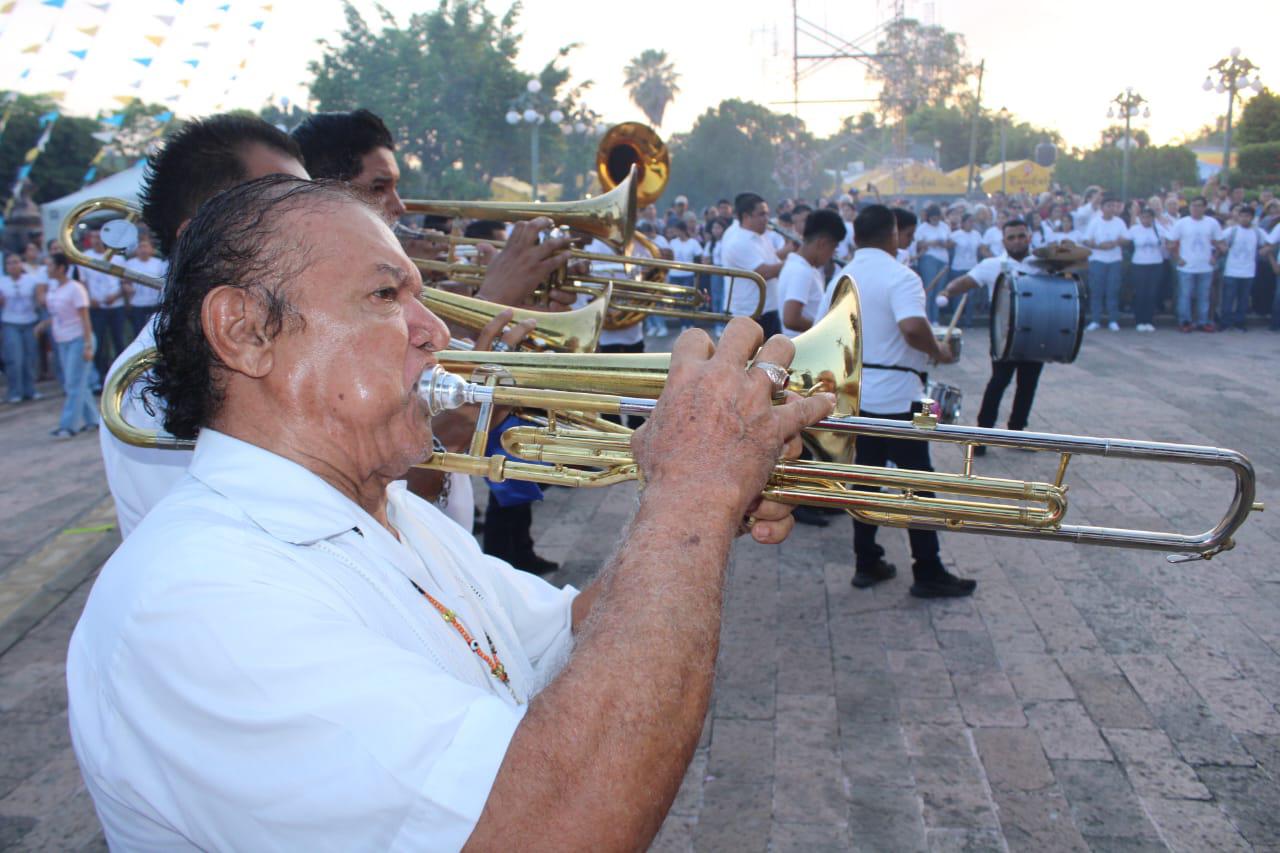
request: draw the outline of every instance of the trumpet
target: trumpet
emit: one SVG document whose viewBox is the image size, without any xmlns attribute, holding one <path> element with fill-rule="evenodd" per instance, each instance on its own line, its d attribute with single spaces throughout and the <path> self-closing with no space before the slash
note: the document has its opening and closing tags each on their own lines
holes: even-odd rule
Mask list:
<svg viewBox="0 0 1280 853">
<path fill-rule="evenodd" d="M 798 339 L 788 387 L 802 394 L 829 391 L 837 394 L 834 414 L 805 430 L 805 440 L 819 452 L 817 461 L 787 460 L 777 464 L 763 494 L 770 499 L 791 504 L 841 508 L 867 523 L 1178 553 L 1169 560 L 1208 559 L 1233 547 L 1233 534 L 1263 504 L 1255 502 L 1255 475 L 1250 461 L 1238 451 L 1206 446 L 942 425 L 926 410 L 911 422 L 859 417 L 856 413 L 861 362 L 857 293 L 851 278 L 844 276 L 838 282 L 831 313 Z M 447 352 L 440 355 L 440 365 L 422 377 L 418 391 L 432 413 L 478 403 L 481 409 L 470 453 L 436 453 L 422 466 L 429 469 L 566 486 L 597 487 L 638 479 L 639 474 L 624 428 L 595 429 L 586 414 L 649 415 L 666 380 L 668 354 L 574 356 L 556 354 Z M 1194 533 L 1117 528 L 1068 523 L 1067 472 L 1071 457 L 1084 455 L 1222 468 L 1232 475 L 1236 491 L 1219 521 L 1206 531 Z M 958 473 L 879 468 L 849 463 L 854 439 L 861 435 L 959 444 L 964 450 L 963 469 Z M 103 396 L 103 422 L 122 441 L 144 447 L 190 447 L 192 442 L 130 427 L 119 414 L 124 391 L 153 363 L 154 350 L 136 356 L 111 379 Z M 1058 454 L 1057 474 L 1051 483 L 974 475 L 974 448 L 996 446 Z M 546 412 L 540 423 L 512 428 L 503 435 L 503 446 L 513 457 L 483 454 L 494 405 Z M 469 381 L 447 369 L 477 368 Z"/>
<path fill-rule="evenodd" d="M 574 311 L 548 312 L 514 308 L 512 322 L 534 319 L 535 327 L 520 348 L 536 351 L 589 352 L 595 349 L 606 318 L 611 294 L 607 286 L 598 301 Z M 163 289 L 163 280 L 127 268 L 111 261 L 117 250 L 109 249 L 101 259 L 87 255 L 74 244 L 73 233 L 81 219 L 103 211 L 114 211 L 131 225 L 141 215 L 137 208 L 118 198 L 97 198 L 80 203 L 68 213 L 61 225 L 59 238 L 64 252 L 72 262 L 155 289 Z M 480 329 L 507 307 L 473 297 L 432 288 L 424 291 L 421 298 L 423 304 L 444 320 L 469 328 Z M 467 349 L 465 343 L 456 339 L 452 342 L 456 348 Z"/>
</svg>

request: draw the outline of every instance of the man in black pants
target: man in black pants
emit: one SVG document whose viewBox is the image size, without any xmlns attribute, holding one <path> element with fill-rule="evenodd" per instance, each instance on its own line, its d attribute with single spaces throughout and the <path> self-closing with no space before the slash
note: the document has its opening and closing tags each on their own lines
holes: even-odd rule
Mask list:
<svg viewBox="0 0 1280 853">
<path fill-rule="evenodd" d="M 1043 363 L 1038 361 L 1010 361 L 992 361 L 992 375 L 986 387 L 977 419 L 978 427 L 990 428 L 995 425 L 1002 396 L 1010 382 L 1016 376 L 1016 386 L 1012 409 L 1007 427 L 1011 430 L 1023 430 L 1027 425 Z M 1040 271 L 1026 264 L 1030 247 L 1030 230 L 1022 219 L 1011 219 L 1003 225 L 1004 254 L 983 260 L 965 275 L 949 283 L 938 298 L 939 305 L 945 305 L 951 299 L 971 289 L 981 286 L 992 296 L 996 281 L 1000 274 L 1036 273 Z M 985 455 L 986 446 L 975 447 L 975 456 Z"/>
<path fill-rule="evenodd" d="M 858 282 L 862 318 L 864 371 L 861 393 L 862 414 L 869 417 L 910 421 L 913 404 L 924 395 L 923 377 L 930 360 L 945 364 L 955 360 L 947 344 L 936 341 L 925 312 L 925 295 L 920 276 L 896 260 L 898 237 L 895 215 L 887 206 L 871 205 L 859 212 L 853 223 L 856 251 L 852 262 L 842 271 Z M 952 576 L 942 565 L 937 531 L 914 528 L 908 531 L 913 562 L 912 596 L 924 598 L 965 596 L 972 593 L 977 582 Z M 855 464 L 881 467 L 891 460 L 901 469 L 932 471 L 928 441 L 860 436 L 856 443 Z M 884 560 L 884 549 L 876 543 L 877 526 L 854 519 L 855 587 L 864 588 L 896 576 L 896 568 Z"/>
</svg>

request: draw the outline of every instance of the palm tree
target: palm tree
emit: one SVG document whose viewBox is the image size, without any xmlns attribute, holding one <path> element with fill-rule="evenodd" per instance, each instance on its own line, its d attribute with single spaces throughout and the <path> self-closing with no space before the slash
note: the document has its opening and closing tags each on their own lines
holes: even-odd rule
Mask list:
<svg viewBox="0 0 1280 853">
<path fill-rule="evenodd" d="M 680 91 L 677 84 L 679 77 L 665 51 L 646 49 L 638 56 L 631 60 L 625 69 L 625 85 L 633 102 L 639 107 L 654 125 L 661 126 L 664 110 Z"/>
</svg>

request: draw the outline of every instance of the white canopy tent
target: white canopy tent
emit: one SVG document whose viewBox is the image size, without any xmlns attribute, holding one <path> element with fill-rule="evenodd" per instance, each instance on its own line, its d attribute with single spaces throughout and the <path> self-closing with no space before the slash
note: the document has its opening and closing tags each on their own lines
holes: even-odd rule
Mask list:
<svg viewBox="0 0 1280 853">
<path fill-rule="evenodd" d="M 121 199 L 137 207 L 146 163 L 140 162 L 130 168 L 94 183 L 62 198 L 41 205 L 41 216 L 43 232 L 46 242 L 57 237 L 62 222 L 67 213 L 78 204 L 87 200 L 100 197 L 111 197 Z"/>
</svg>

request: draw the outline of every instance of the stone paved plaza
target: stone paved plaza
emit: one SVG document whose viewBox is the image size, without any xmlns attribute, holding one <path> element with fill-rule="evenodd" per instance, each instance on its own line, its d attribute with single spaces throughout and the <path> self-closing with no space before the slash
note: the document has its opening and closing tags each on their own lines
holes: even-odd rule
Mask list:
<svg viewBox="0 0 1280 853">
<path fill-rule="evenodd" d="M 903 531 L 880 532 L 900 577 L 870 591 L 851 589 L 851 530 L 843 518 L 824 529 L 802 528 L 779 548 L 738 543 L 731 566 L 714 702 L 694 762 L 654 849 L 663 851 L 972 850 L 1280 850 L 1280 576 L 1276 572 L 1280 517 L 1266 512 L 1249 520 L 1234 551 L 1209 562 L 1168 565 L 1160 554 L 947 534 L 943 556 L 956 572 L 980 580 L 970 600 L 926 603 L 908 597 L 909 560 Z M 71 753 L 66 725 L 63 654 L 94 570 L 114 541 L 101 525 L 105 487 L 94 439 L 55 444 L 47 438 L 59 400 L 0 409 L 5 522 L 0 528 L 0 654 L 0 849 L 101 849 L 102 838 Z M 1095 332 L 1075 365 L 1046 368 L 1031 429 L 1218 445 L 1246 451 L 1257 467 L 1260 501 L 1273 500 L 1280 483 L 1280 336 L 1257 328 L 1248 334 L 1184 335 L 1165 329 L 1155 335 Z M 1212 526 L 1230 496 L 1225 478 L 1197 469 L 1089 459 L 1072 462 L 1070 521 L 1196 531 Z M 565 564 L 553 582 L 583 584 L 607 555 L 634 504 L 632 487 L 600 492 L 553 490 L 535 516 L 540 552 Z M 1055 458 L 997 449 L 978 463 L 980 474 L 1051 480 Z M 970 423 L 987 374 L 984 346 L 975 338 L 959 365 L 938 370 L 938 378 L 964 388 Z M 956 468 L 958 451 L 935 451 L 935 465 Z"/>
</svg>

